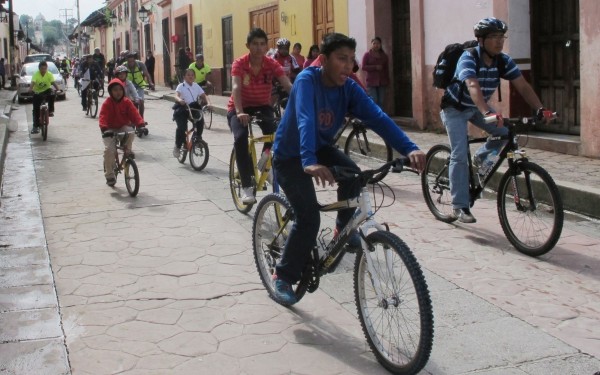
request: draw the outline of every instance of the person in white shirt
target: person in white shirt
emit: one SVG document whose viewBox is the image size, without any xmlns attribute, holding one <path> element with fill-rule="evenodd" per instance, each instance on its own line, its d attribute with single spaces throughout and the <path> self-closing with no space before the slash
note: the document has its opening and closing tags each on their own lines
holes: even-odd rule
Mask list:
<svg viewBox="0 0 600 375">
<path fill-rule="evenodd" d="M 177 125 L 175 136 L 175 145 L 173 151 L 173 156 L 177 158 L 180 154 L 180 150 L 184 144 L 185 140 L 185 132 L 187 131 L 188 111 L 186 105 L 195 109 L 201 109 L 200 98 L 209 106 L 211 105 L 210 100 L 203 90 L 195 81 L 195 71 L 192 69 L 186 69 L 184 76 L 184 81 L 177 86 L 176 91 L 176 105 L 173 107 L 174 111 L 173 118 Z M 194 124 L 200 137 L 201 137 L 204 126 L 204 120 L 202 119 Z"/>
</svg>

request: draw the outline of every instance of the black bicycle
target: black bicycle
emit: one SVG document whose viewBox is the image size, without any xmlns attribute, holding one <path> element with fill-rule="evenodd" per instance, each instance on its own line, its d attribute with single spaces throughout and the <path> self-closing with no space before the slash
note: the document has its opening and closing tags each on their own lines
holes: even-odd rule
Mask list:
<svg viewBox="0 0 600 375">
<path fill-rule="evenodd" d="M 186 131 L 186 140 L 180 151 L 179 157 L 177 159 L 180 163 L 184 164 L 188 153 L 190 164 L 194 170 L 199 171 L 203 170 L 207 165 L 209 158 L 209 148 L 207 142 L 202 139 L 201 135 L 202 133 L 200 127 L 202 126 L 203 116 L 206 106 L 199 109 L 197 108 L 193 108 L 186 104 L 186 108 L 188 112 L 188 123 L 192 124 L 192 128 Z"/>
<path fill-rule="evenodd" d="M 497 209 L 503 231 L 511 244 L 521 252 L 530 256 L 540 256 L 551 250 L 559 239 L 562 231 L 564 215 L 562 200 L 555 182 L 546 170 L 528 159 L 524 150 L 519 147 L 516 127 L 533 125 L 537 120 L 531 117 L 505 118 L 504 124 L 509 130 L 508 136 L 469 139 L 469 145 L 494 140 L 508 140 L 498 155 L 498 159 L 486 170 L 474 171 L 470 150 L 468 155 L 470 204 L 472 207 L 476 200 L 480 198 L 485 188 L 504 161 L 508 159 L 508 168 L 501 177 L 497 189 Z M 427 154 L 426 165 L 421 177 L 422 189 L 427 206 L 438 220 L 450 223 L 456 220 L 451 201 L 449 171 L 451 148 L 445 144 L 439 144 L 432 147 Z M 486 118 L 486 122 L 493 122 L 497 119 L 493 116 Z"/>
<path fill-rule="evenodd" d="M 307 293 L 317 291 L 321 277 L 334 271 L 347 251 L 346 243 L 354 231 L 358 231 L 361 238 L 361 247 L 356 254 L 354 270 L 354 293 L 358 316 L 368 343 L 376 358 L 386 369 L 395 374 L 416 374 L 426 365 L 432 348 L 434 327 L 431 301 L 426 281 L 417 260 L 407 245 L 384 224 L 377 223 L 374 216 L 380 207 L 372 206 L 368 185 L 374 176 L 394 166 L 401 170 L 402 160 L 393 160 L 376 169 L 362 171 L 349 168 L 332 167 L 332 172 L 337 181 L 347 179 L 354 181 L 362 187 L 359 197 L 320 206 L 321 213 L 356 207 L 356 211 L 348 224 L 332 239 L 326 238 L 331 232 L 330 228 L 323 229 L 304 269 L 301 279 L 293 289 L 298 301 Z M 253 246 L 256 265 L 262 282 L 271 297 L 279 304 L 287 305 L 275 296 L 272 278 L 295 219 L 295 214 L 286 198 L 279 194 L 270 194 L 261 200 L 256 210 L 253 223 Z"/>
</svg>

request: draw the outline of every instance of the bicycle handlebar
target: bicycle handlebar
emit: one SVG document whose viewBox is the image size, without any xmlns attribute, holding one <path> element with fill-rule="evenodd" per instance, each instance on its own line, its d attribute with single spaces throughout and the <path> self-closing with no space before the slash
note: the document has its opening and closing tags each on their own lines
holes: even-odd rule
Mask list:
<svg viewBox="0 0 600 375">
<path fill-rule="evenodd" d="M 107 130 L 102 133 L 102 138 L 106 138 L 110 137 L 119 136 L 119 137 L 135 133 L 135 131 L 131 131 L 115 132 L 111 130 Z"/>
<path fill-rule="evenodd" d="M 504 120 L 510 123 L 519 123 L 525 125 L 529 124 L 534 125 L 542 120 L 533 116 L 531 117 L 522 117 L 508 118 L 504 118 Z M 493 115 L 489 116 L 485 116 L 483 121 L 487 124 L 493 123 L 498 121 L 499 117 L 498 115 Z M 550 119 L 553 120 L 559 117 L 557 112 L 553 112 Z"/>
<path fill-rule="evenodd" d="M 405 157 L 400 157 L 383 164 L 380 168 L 361 171 L 362 170 L 351 167 L 335 166 L 329 168 L 334 177 L 337 182 L 344 180 L 352 180 L 356 179 L 361 181 L 362 185 L 365 185 L 373 176 L 391 168 L 395 168 L 395 172 L 400 173 L 405 167 L 410 165 L 410 160 Z"/>
</svg>

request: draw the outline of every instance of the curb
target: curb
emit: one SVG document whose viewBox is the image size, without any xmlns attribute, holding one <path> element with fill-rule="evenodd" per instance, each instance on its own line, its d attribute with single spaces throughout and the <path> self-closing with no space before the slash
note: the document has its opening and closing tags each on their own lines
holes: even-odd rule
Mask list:
<svg viewBox="0 0 600 375">
<path fill-rule="evenodd" d="M 8 123 L 0 123 L 0 193 L 2 186 L 4 169 L 4 165 L 6 157 L 6 150 L 8 143 L 9 136 Z M 11 118 L 12 108 L 12 99 L 1 98 L 0 101 L 0 106 L 8 105 L 10 109 L 7 114 L 5 109 L 6 116 L 10 119 Z"/>
</svg>

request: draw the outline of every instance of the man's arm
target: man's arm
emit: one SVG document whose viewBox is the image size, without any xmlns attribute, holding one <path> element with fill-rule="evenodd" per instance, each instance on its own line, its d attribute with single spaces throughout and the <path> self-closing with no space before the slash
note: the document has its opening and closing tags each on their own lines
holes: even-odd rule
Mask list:
<svg viewBox="0 0 600 375">
<path fill-rule="evenodd" d="M 491 109 L 485 101 L 478 79 L 475 77 L 471 78 L 467 78 L 465 81 L 465 84 L 469 92 L 469 94 L 474 103 L 477 107 L 481 113 L 485 113 L 491 110 Z"/>
<path fill-rule="evenodd" d="M 153 81 L 152 81 L 146 66 L 144 63 L 140 62 L 140 64 L 142 68 L 142 72 L 146 80 L 149 84 L 153 86 L 154 85 Z"/>
<path fill-rule="evenodd" d="M 241 91 L 242 87 L 242 78 L 239 76 L 232 76 L 232 95 L 235 108 L 235 111 L 239 121 L 245 126 L 247 126 L 249 121 L 249 115 L 243 112 L 243 107 Z"/>
<path fill-rule="evenodd" d="M 285 75 L 284 75 L 277 78 L 282 87 L 288 94 L 291 92 L 292 86 L 290 79 Z"/>
</svg>

